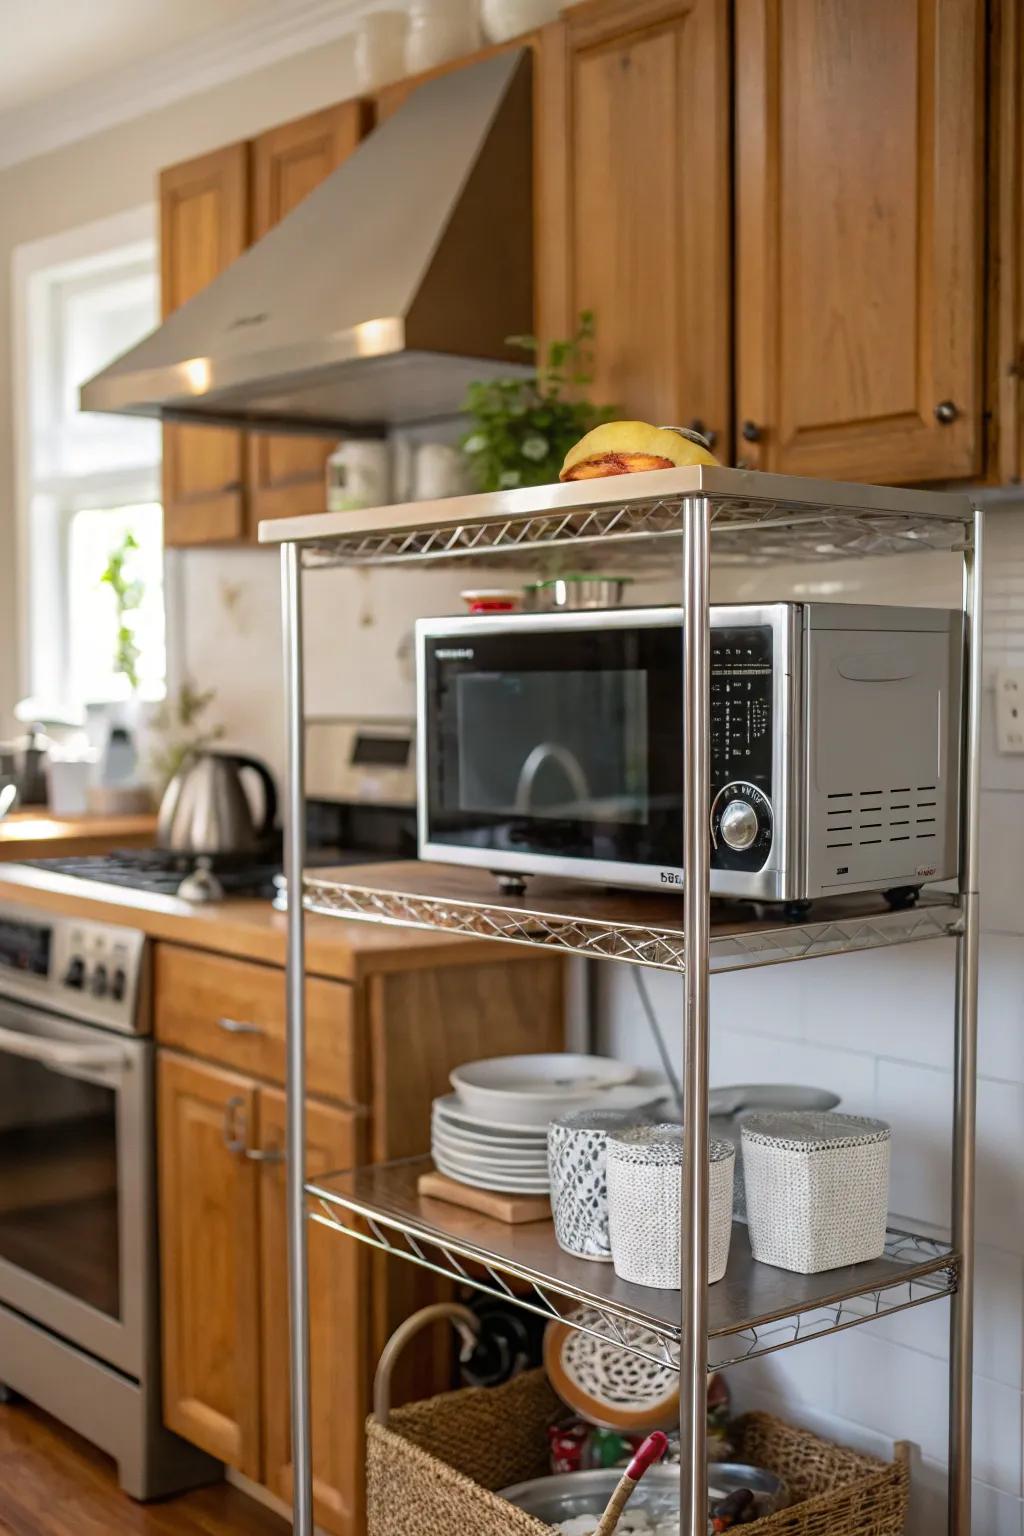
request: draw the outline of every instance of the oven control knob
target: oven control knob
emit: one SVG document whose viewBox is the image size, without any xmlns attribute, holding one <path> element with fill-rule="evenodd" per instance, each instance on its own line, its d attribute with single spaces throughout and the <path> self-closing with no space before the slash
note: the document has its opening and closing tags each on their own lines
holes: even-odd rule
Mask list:
<svg viewBox="0 0 1024 1536">
<path fill-rule="evenodd" d="M 111 979 L 110 990 L 110 997 L 116 1002 L 121 1002 L 125 995 L 127 987 L 127 979 L 125 971 L 121 966 L 115 969 Z"/>
<path fill-rule="evenodd" d="M 106 965 L 101 962 L 97 964 L 93 970 L 90 980 L 90 989 L 93 995 L 99 998 L 106 996 L 108 989 L 108 974 Z"/>
<path fill-rule="evenodd" d="M 719 830 L 722 841 L 731 849 L 738 852 L 744 851 L 750 847 L 757 838 L 760 828 L 759 818 L 754 807 L 749 801 L 737 798 L 730 801 L 722 811 Z"/>
<path fill-rule="evenodd" d="M 85 976 L 85 967 L 84 960 L 79 956 L 74 956 L 69 962 L 63 978 L 63 985 L 72 989 L 81 990 L 84 984 Z"/>
</svg>

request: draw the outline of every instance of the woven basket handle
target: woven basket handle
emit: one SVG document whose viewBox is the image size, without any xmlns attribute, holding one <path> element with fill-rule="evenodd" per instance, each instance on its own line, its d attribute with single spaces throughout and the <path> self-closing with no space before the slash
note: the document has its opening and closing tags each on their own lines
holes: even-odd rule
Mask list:
<svg viewBox="0 0 1024 1536">
<path fill-rule="evenodd" d="M 387 1426 L 391 1403 L 391 1383 L 394 1367 L 398 1357 L 410 1339 L 435 1321 L 446 1319 L 452 1323 L 461 1340 L 460 1361 L 468 1359 L 476 1345 L 480 1331 L 480 1321 L 469 1308 L 457 1303 L 440 1302 L 417 1311 L 402 1322 L 388 1340 L 381 1353 L 374 1378 L 373 1401 L 373 1416 L 379 1424 Z"/>
</svg>

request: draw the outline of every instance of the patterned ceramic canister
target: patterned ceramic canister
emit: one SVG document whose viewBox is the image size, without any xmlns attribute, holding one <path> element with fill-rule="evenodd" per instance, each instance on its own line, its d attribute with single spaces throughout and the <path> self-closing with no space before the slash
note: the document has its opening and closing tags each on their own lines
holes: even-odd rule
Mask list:
<svg viewBox="0 0 1024 1536">
<path fill-rule="evenodd" d="M 635 1126 L 642 1117 L 637 1111 L 586 1109 L 564 1113 L 551 1122 L 548 1129 L 548 1157 L 552 1209 L 556 1239 L 564 1251 L 577 1257 L 606 1262 L 611 1260 L 608 1224 L 608 1203 L 606 1173 L 606 1145 L 609 1134 Z"/>
<path fill-rule="evenodd" d="M 609 1228 L 615 1272 L 620 1278 L 641 1285 L 665 1289 L 680 1288 L 681 1239 L 680 1205 L 683 1156 L 682 1127 L 668 1123 L 638 1127 L 611 1135 L 607 1149 L 607 1175 L 609 1206 Z M 708 1283 L 722 1280 L 727 1266 L 731 1234 L 735 1149 L 728 1141 L 711 1139 L 709 1149 L 709 1210 Z"/>
</svg>

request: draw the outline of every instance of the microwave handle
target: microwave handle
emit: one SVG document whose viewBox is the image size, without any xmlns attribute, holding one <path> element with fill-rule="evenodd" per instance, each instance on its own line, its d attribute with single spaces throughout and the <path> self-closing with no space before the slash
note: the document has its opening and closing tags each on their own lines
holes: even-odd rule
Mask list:
<svg viewBox="0 0 1024 1536">
<path fill-rule="evenodd" d="M 119 1045 L 102 1042 L 82 1044 L 45 1038 L 0 1026 L 0 1052 L 22 1057 L 63 1075 L 89 1077 L 127 1066 L 127 1054 Z"/>
</svg>

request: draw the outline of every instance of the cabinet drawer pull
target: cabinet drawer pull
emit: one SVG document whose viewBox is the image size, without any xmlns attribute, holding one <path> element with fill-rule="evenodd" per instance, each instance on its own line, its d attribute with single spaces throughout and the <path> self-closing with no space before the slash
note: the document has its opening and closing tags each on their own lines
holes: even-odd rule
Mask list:
<svg viewBox="0 0 1024 1536">
<path fill-rule="evenodd" d="M 754 420 L 746 419 L 742 424 L 741 431 L 741 435 L 744 441 L 751 443 L 756 443 L 761 441 L 763 433 L 761 428 Z"/>
<path fill-rule="evenodd" d="M 218 1027 L 227 1033 L 237 1035 L 248 1035 L 257 1036 L 262 1035 L 266 1032 L 263 1027 L 249 1021 L 239 1020 L 226 1016 L 217 1018 Z"/>
<path fill-rule="evenodd" d="M 270 1164 L 282 1164 L 285 1160 L 285 1155 L 282 1149 L 272 1147 L 267 1149 L 257 1148 L 245 1148 L 243 1154 L 246 1159 L 254 1162 Z"/>
<path fill-rule="evenodd" d="M 245 1098 L 235 1094 L 226 1101 L 224 1109 L 223 1142 L 228 1151 L 236 1155 L 246 1152 L 247 1129 L 245 1113 Z"/>
<path fill-rule="evenodd" d="M 947 399 L 939 402 L 934 408 L 934 415 L 939 425 L 949 425 L 956 421 L 960 414 L 959 409 L 953 401 Z"/>
</svg>

